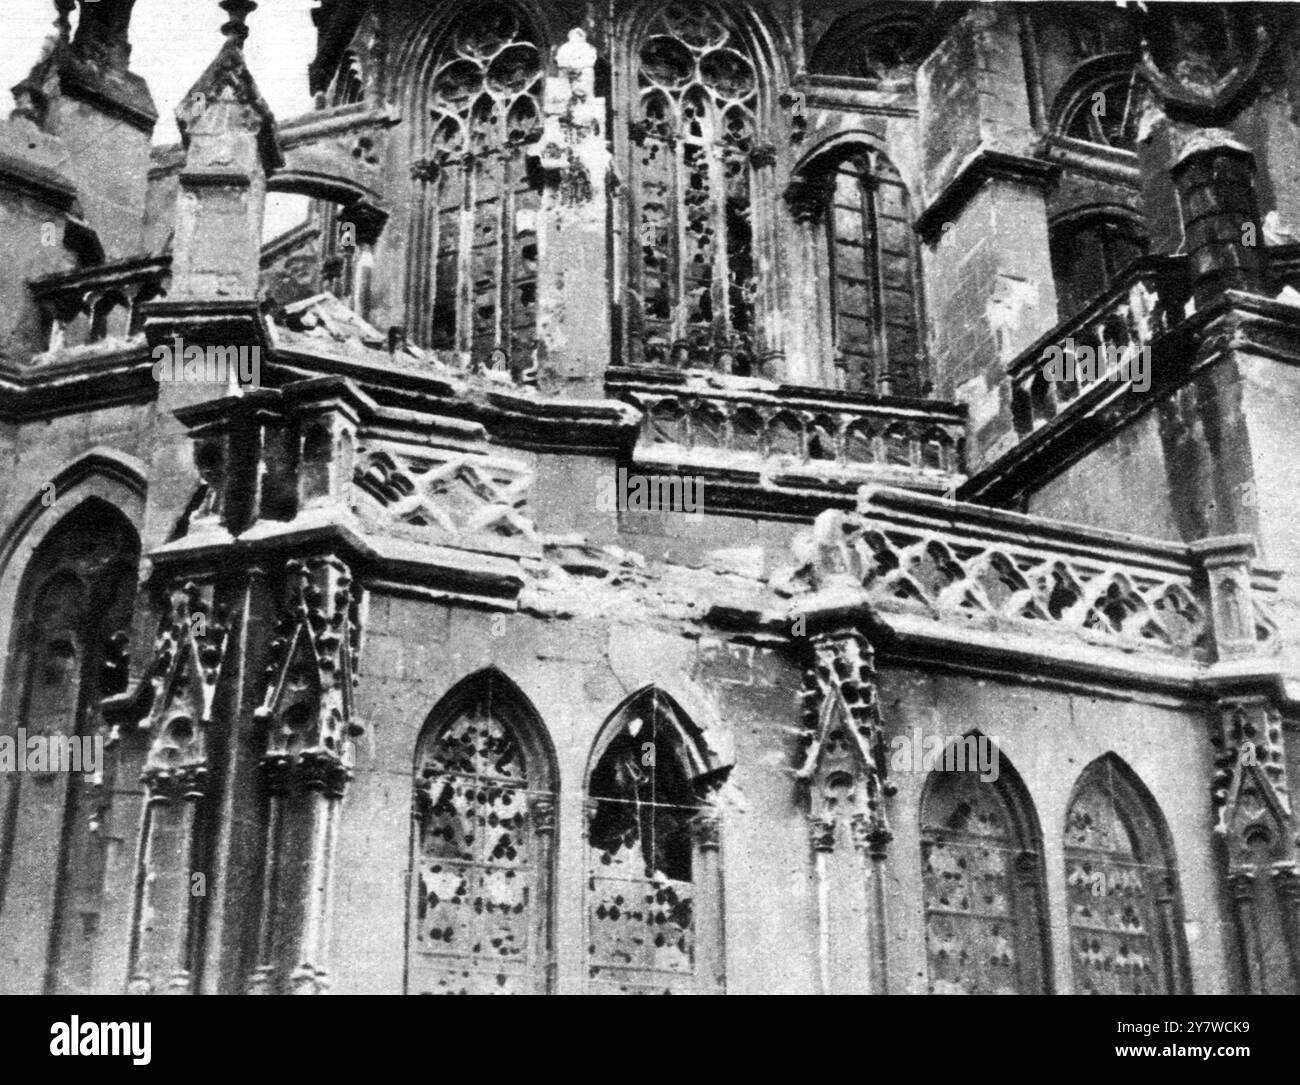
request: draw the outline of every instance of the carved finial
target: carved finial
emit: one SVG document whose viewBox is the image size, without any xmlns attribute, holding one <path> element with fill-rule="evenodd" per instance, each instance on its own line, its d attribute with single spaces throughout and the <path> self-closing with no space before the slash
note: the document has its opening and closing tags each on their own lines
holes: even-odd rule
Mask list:
<svg viewBox="0 0 1300 1085">
<path fill-rule="evenodd" d="M 228 20 L 221 28 L 223 35 L 237 48 L 242 48 L 249 32 L 246 22 L 247 15 L 258 7 L 256 0 L 220 0 L 220 6 L 229 16 Z"/>
</svg>

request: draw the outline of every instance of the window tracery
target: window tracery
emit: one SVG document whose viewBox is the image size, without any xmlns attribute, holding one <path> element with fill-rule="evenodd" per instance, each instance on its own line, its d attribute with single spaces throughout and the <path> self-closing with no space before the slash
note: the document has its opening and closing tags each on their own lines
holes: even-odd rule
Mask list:
<svg viewBox="0 0 1300 1085">
<path fill-rule="evenodd" d="M 550 878 L 555 796 L 548 769 L 536 752 L 527 750 L 520 730 L 526 714 L 503 679 L 489 675 L 484 681 L 471 680 L 451 718 L 428 732 L 418 748 L 415 776 L 415 850 L 412 873 L 411 947 L 407 989 L 413 993 L 544 993 L 550 985 Z"/>
<path fill-rule="evenodd" d="M 1173 920 L 1176 890 L 1175 878 L 1152 814 L 1145 812 L 1135 790 L 1108 760 L 1088 768 L 1080 779 L 1066 816 L 1065 853 L 1072 963 L 1076 993 L 1105 994 L 1177 994 Z"/>
<path fill-rule="evenodd" d="M 476 5 L 456 21 L 432 75 L 427 101 L 429 141 L 411 169 L 420 187 L 421 221 L 430 266 L 425 298 L 416 299 L 417 324 L 429 348 L 459 352 L 475 365 L 512 370 L 517 375 L 531 365 L 536 340 L 538 228 L 541 186 L 525 150 L 541 137 L 543 122 L 541 103 L 543 56 L 535 35 L 513 8 L 503 4 Z"/>
<path fill-rule="evenodd" d="M 640 364 L 710 366 L 742 374 L 756 365 L 755 302 L 758 290 L 752 206 L 755 197 L 754 156 L 758 148 L 760 85 L 755 59 L 735 27 L 705 4 L 669 3 L 651 21 L 637 56 L 637 100 L 632 127 L 634 180 L 632 242 L 633 361 Z"/>
<path fill-rule="evenodd" d="M 1041 929 L 1041 865 L 1021 811 L 1027 800 L 1011 794 L 1005 770 L 997 783 L 984 783 L 976 772 L 932 772 L 922 802 L 922 857 L 929 991 L 938 994 L 991 994 L 1044 993 L 1046 956 Z"/>
<path fill-rule="evenodd" d="M 586 918 L 589 990 L 596 993 L 685 993 L 717 989 L 708 964 L 719 947 L 700 945 L 701 938 L 720 936 L 707 913 L 717 890 L 711 855 L 718 847 L 716 812 L 711 808 L 709 774 L 691 750 L 685 722 L 669 698 L 653 688 L 634 699 L 621 713 L 588 778 Z"/>
</svg>

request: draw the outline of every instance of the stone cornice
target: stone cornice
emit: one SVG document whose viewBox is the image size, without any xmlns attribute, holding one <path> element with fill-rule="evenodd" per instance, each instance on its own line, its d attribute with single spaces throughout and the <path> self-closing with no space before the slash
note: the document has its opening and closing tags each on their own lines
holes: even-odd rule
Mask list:
<svg viewBox="0 0 1300 1085">
<path fill-rule="evenodd" d="M 26 159 L 0 152 L 0 186 L 31 198 L 64 212 L 72 209 L 77 197 L 77 189 L 73 182 L 61 172 Z"/>
<path fill-rule="evenodd" d="M 952 178 L 916 219 L 915 228 L 922 240 L 929 241 L 939 233 L 943 223 L 957 219 L 964 207 L 986 182 L 993 179 L 1006 180 L 1045 189 L 1054 184 L 1060 171 L 1060 165 L 1041 159 L 982 147 L 963 161 Z"/>
<path fill-rule="evenodd" d="M 129 341 L 108 341 L 69 351 L 27 367 L 0 362 L 0 421 L 23 422 L 60 415 L 83 412 L 128 403 L 146 403 L 156 398 L 158 386 L 152 375 L 152 362 L 148 345 L 141 336 Z"/>
<path fill-rule="evenodd" d="M 849 112 L 857 116 L 889 116 L 914 118 L 918 115 L 915 89 L 912 81 L 897 87 L 882 86 L 872 81 L 855 77 L 818 74 L 802 74 L 791 87 L 792 92 L 803 94 L 808 107 Z"/>
<path fill-rule="evenodd" d="M 324 373 L 352 379 L 380 404 L 420 415 L 434 410 L 438 415 L 481 423 L 496 442 L 510 447 L 550 452 L 611 453 L 631 445 L 640 419 L 639 411 L 616 400 L 574 400 L 540 396 L 511 385 L 472 377 L 435 365 L 422 366 L 411 358 L 396 366 L 388 352 L 379 350 L 343 357 L 320 354 L 281 344 L 271 352 L 270 382 L 279 383 Z"/>
<path fill-rule="evenodd" d="M 148 554 L 152 564 L 169 578 L 184 576 L 200 578 L 218 569 L 280 562 L 308 551 L 337 553 L 369 587 L 372 581 L 394 587 L 433 588 L 464 603 L 511 609 L 525 580 L 518 557 L 483 553 L 472 549 L 420 543 L 370 534 L 357 518 L 334 510 L 307 511 L 289 522 L 260 522 L 237 537 L 218 530 L 195 533 L 156 548 Z"/>
</svg>

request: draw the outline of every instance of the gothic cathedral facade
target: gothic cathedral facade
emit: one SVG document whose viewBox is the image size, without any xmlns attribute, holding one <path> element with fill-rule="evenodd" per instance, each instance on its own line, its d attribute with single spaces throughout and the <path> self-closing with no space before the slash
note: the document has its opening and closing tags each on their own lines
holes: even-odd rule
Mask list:
<svg viewBox="0 0 1300 1085">
<path fill-rule="evenodd" d="M 176 143 L 130 59 L 132 0 L 55 1 L 53 34 L 0 133 L 0 986 L 8 992 L 349 993 L 1296 993 L 1300 988 L 1300 866 L 1291 781 L 1300 777 L 1300 475 L 1286 450 L 1300 428 L 1300 14 L 1289 5 L 701 0 L 318 0 L 308 114 L 273 117 L 245 53 L 256 3 L 222 0 L 224 43 L 175 113 Z M 264 207 L 275 192 L 304 197 L 303 223 L 268 237 Z M 78 742 L 93 762 L 75 771 L 29 754 Z"/>
</svg>

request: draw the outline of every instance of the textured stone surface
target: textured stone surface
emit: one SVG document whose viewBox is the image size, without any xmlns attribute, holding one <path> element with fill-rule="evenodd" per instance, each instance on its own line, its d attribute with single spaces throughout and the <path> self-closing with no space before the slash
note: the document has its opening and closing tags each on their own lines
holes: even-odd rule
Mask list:
<svg viewBox="0 0 1300 1085">
<path fill-rule="evenodd" d="M 102 8 L 40 62 L 0 131 L 0 632 L 0 735 L 65 733 L 107 740 L 102 779 L 0 772 L 0 969 L 3 991 L 700 990 L 744 993 L 1297 989 L 1284 948 L 1296 832 L 1289 799 L 1300 762 L 1294 371 L 1300 360 L 1296 215 L 1295 16 L 1273 12 L 1269 51 L 1257 55 L 1249 6 L 1201 5 L 1202 13 L 987 4 L 960 9 L 848 3 L 692 6 L 639 18 L 578 5 L 324 4 L 312 81 L 321 108 L 275 127 L 244 61 L 240 20 L 180 111 L 186 145 L 147 151 L 148 93 L 128 69 L 119 2 Z M 1081 309 L 1057 308 L 1063 237 L 1091 221 L 1146 237 L 1147 262 L 1106 271 Z M 1151 348 L 1151 379 L 1047 387 L 1042 352 L 1068 340 Z M 153 361 L 174 339 L 259 350 L 260 389 L 154 380 Z M 290 234 L 260 245 L 268 190 L 311 196 L 313 217 Z M 117 608 L 77 591 L 87 558 L 117 540 Z M 997 755 L 997 779 L 980 781 L 942 761 L 966 742 Z M 1187 56 L 1136 58 L 1154 23 Z M 642 506 L 640 493 L 701 494 L 701 508 Z M 1126 949 L 1113 920 L 1129 902 L 1145 927 Z M 924 347 L 890 358 L 920 313 Z M 1237 54 L 1201 56 L 1206 42 L 1236 42 Z M 1187 76 L 1218 71 L 1217 91 Z"/>
</svg>

